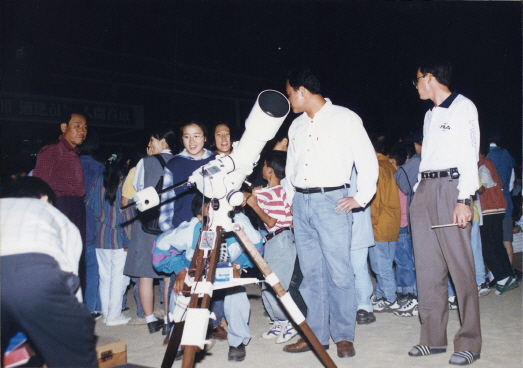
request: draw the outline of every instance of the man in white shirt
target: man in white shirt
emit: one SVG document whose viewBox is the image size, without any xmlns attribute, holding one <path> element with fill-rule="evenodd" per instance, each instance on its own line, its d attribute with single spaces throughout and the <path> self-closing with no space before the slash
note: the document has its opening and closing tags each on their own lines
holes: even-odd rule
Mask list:
<svg viewBox="0 0 523 368">
<path fill-rule="evenodd" d="M 295 190 L 293 201 L 293 215 L 296 243 L 300 265 L 304 276 L 300 291 L 308 308 L 307 322 L 322 345 L 328 348 L 330 336 L 336 344 L 338 357 L 350 357 L 356 354 L 353 346 L 357 305 L 353 270 L 350 257 L 352 224 L 352 209 L 366 206 L 375 193 L 378 174 L 377 159 L 360 117 L 349 109 L 335 105 L 321 95 L 319 79 L 307 68 L 303 67 L 289 72 L 285 89 L 294 113 L 304 113 L 294 120 L 289 130 L 289 143 L 286 170 L 286 176 Z M 358 172 L 358 190 L 354 197 L 347 195 L 353 164 Z M 284 351 L 296 353 L 311 350 L 305 339 L 300 339 L 297 343 L 285 346 Z"/>
<path fill-rule="evenodd" d="M 1 281 L 1 329 L 2 356 L 10 338 L 21 330 L 28 338 L 33 348 L 40 354 L 48 367 L 97 367 L 95 347 L 94 321 L 85 305 L 81 303 L 82 296 L 79 287 L 78 269 L 80 256 L 82 251 L 82 242 L 78 228 L 60 211 L 52 206 L 54 194 L 51 188 L 42 180 L 36 177 L 23 177 L 2 188 L 0 203 L 0 234 L 1 254 L 0 258 L 2 274 Z"/>
<path fill-rule="evenodd" d="M 479 130 L 477 109 L 468 98 L 449 90 L 451 67 L 449 63 L 428 63 L 418 68 L 417 77 L 413 82 L 422 100 L 433 100 L 435 106 L 425 114 L 423 147 L 420 166 L 420 178 L 410 210 L 419 301 L 419 314 L 421 322 L 420 344 L 410 350 L 409 355 L 416 357 L 446 352 L 447 342 L 446 330 L 449 310 L 447 296 L 447 281 L 449 272 L 454 281 L 460 313 L 461 326 L 454 338 L 454 352 L 449 363 L 459 365 L 471 364 L 480 357 L 481 345 L 479 306 L 473 255 L 470 242 L 472 211 L 471 198 L 478 188 L 478 170 Z M 432 226 L 455 224 L 455 226 L 432 228 Z"/>
</svg>

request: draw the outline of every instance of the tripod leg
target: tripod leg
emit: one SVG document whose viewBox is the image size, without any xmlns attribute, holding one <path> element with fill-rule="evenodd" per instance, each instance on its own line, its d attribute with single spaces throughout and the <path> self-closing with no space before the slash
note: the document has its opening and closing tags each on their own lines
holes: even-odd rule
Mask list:
<svg viewBox="0 0 523 368">
<path fill-rule="evenodd" d="M 161 366 L 161 368 L 172 368 L 181 340 L 185 323 L 184 320 L 180 322 L 176 323 L 170 337 L 168 346 L 165 353 Z"/>
<path fill-rule="evenodd" d="M 280 299 L 291 317 L 298 325 L 308 341 L 318 355 L 325 367 L 330 368 L 336 368 L 335 364 L 331 358 L 308 325 L 303 315 L 290 296 L 281 285 L 277 277 L 270 268 L 243 230 L 239 224 L 234 224 L 233 228 L 234 232 L 244 247 L 256 264 L 266 279 Z"/>
</svg>

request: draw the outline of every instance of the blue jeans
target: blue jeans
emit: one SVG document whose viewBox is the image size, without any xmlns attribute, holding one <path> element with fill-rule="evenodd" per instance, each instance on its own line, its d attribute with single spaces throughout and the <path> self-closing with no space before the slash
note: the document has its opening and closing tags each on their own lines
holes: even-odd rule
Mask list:
<svg viewBox="0 0 523 368">
<path fill-rule="evenodd" d="M 471 244 L 475 267 L 476 276 L 476 280 L 477 286 L 485 282 L 486 272 L 485 265 L 482 252 L 482 245 L 479 226 L 479 222 L 475 221 L 472 221 L 471 238 Z"/>
<path fill-rule="evenodd" d="M 101 304 L 99 292 L 99 272 L 98 263 L 96 255 L 96 247 L 93 243 L 92 245 L 87 245 L 85 249 L 86 277 L 86 282 L 84 302 L 88 310 L 92 313 L 96 311 L 101 311 Z"/>
<path fill-rule="evenodd" d="M 296 248 L 294 240 L 294 235 L 291 230 L 286 230 L 269 240 L 265 245 L 264 258 L 268 265 L 279 280 L 284 289 L 288 291 L 291 280 L 293 274 L 296 256 Z M 272 321 L 277 319 L 282 320 L 288 319 L 286 314 L 270 285 L 262 283 L 262 297 L 264 306 Z"/>
<path fill-rule="evenodd" d="M 372 312 L 373 308 L 370 300 L 373 290 L 372 280 L 368 271 L 368 248 L 360 248 L 362 249 L 351 250 L 350 254 L 351 258 L 351 263 L 354 270 L 355 278 L 355 286 L 357 297 L 358 307 L 357 305 L 357 310 L 364 310 L 368 312 Z"/>
<path fill-rule="evenodd" d="M 335 343 L 345 340 L 354 341 L 357 301 L 354 283 L 354 273 L 350 259 L 350 243 L 352 227 L 352 214 L 339 213 L 333 208 L 338 205 L 338 200 L 348 196 L 347 188 L 338 190 L 311 194 L 296 193 L 293 201 L 294 213 L 295 240 L 300 264 L 303 275 L 300 291 L 308 309 L 307 322 L 317 337 L 321 344 L 328 345 L 330 335 Z"/>
<path fill-rule="evenodd" d="M 224 299 L 227 293 L 227 289 L 220 289 L 218 290 L 214 290 L 211 301 L 210 309 L 212 313 L 214 313 L 216 318 L 212 322 L 213 328 L 214 328 L 221 324 L 222 319 L 225 317 L 224 308 Z"/>
<path fill-rule="evenodd" d="M 396 301 L 396 284 L 393 267 L 394 256 L 397 242 L 376 242 L 375 246 L 369 248 L 369 256 L 372 269 L 376 276 L 377 281 L 375 285 L 375 293 L 376 297 L 381 298 L 385 297 L 387 301 L 392 302 Z"/>
<path fill-rule="evenodd" d="M 243 344 L 247 345 L 251 337 L 250 330 L 248 325 L 250 312 L 250 303 L 247 297 L 246 291 L 244 287 L 234 287 L 236 288 L 229 289 L 227 294 L 224 299 L 224 311 L 228 326 L 228 342 L 229 346 L 236 347 L 243 343 Z"/>
<path fill-rule="evenodd" d="M 133 289 L 133 293 L 134 297 L 137 307 L 137 316 L 140 318 L 145 318 L 145 316 L 140 300 L 138 292 L 139 284 L 139 278 L 137 277 L 132 277 L 131 279 L 132 283 L 134 283 Z"/>
<path fill-rule="evenodd" d="M 396 264 L 396 285 L 397 283 L 396 291 L 402 294 L 410 293 L 417 296 L 416 284 L 416 280 L 413 249 L 412 236 L 408 231 L 408 226 L 400 228 L 399 236 L 396 248 L 394 260 Z"/>
</svg>

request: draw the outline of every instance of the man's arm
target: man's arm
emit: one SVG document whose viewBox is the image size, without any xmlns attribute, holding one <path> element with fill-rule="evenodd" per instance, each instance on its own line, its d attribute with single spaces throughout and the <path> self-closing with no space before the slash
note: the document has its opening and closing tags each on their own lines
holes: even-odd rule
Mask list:
<svg viewBox="0 0 523 368">
<path fill-rule="evenodd" d="M 348 142 L 347 147 L 350 151 L 354 160 L 354 164 L 358 172 L 357 181 L 358 191 L 354 197 L 348 197 L 340 199 L 335 209 L 340 213 L 345 210 L 348 214 L 352 209 L 364 207 L 370 202 L 376 191 L 376 185 L 378 178 L 378 163 L 374 149 L 359 117 L 354 113 L 352 113 L 351 120 L 346 132 Z"/>
<path fill-rule="evenodd" d="M 60 158 L 55 154 L 57 153 L 55 149 L 52 149 L 56 146 L 48 146 L 41 149 L 36 158 L 36 165 L 33 171 L 33 176 L 38 177 L 45 181 L 48 184 L 52 182 L 52 178 L 54 175 L 54 168 L 55 164 Z"/>
</svg>

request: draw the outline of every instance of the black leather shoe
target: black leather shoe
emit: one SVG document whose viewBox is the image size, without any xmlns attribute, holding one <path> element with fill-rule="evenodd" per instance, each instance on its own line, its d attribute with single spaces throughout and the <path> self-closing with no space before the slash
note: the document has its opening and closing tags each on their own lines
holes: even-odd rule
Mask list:
<svg viewBox="0 0 523 368">
<path fill-rule="evenodd" d="M 361 309 L 357 311 L 356 320 L 357 324 L 369 324 L 376 321 L 376 318 L 373 312 L 368 312 L 364 310 Z"/>
<path fill-rule="evenodd" d="M 158 320 L 153 322 L 147 323 L 147 326 L 150 334 L 154 333 L 162 329 L 164 325 L 164 320 L 162 319 L 158 319 Z"/>
<path fill-rule="evenodd" d="M 242 342 L 238 347 L 234 347 L 230 346 L 229 348 L 228 359 L 230 361 L 237 361 L 239 362 L 244 360 L 246 356 L 246 351 L 245 346 Z"/>
</svg>

